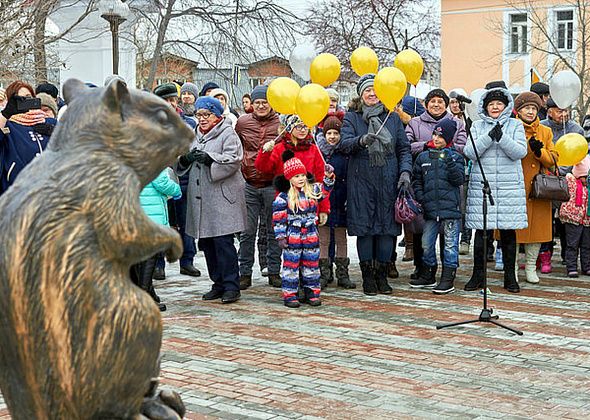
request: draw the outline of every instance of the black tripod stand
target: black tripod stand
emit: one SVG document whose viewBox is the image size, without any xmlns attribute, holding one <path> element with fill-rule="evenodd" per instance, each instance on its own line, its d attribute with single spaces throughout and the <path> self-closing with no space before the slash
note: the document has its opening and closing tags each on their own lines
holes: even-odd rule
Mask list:
<svg viewBox="0 0 590 420">
<path fill-rule="evenodd" d="M 479 322 L 488 322 L 513 332 L 519 335 L 523 335 L 523 332 L 507 326 L 497 321 L 499 315 L 492 315 L 494 309 L 488 308 L 487 268 L 487 263 L 485 259 L 487 254 L 487 232 L 488 200 L 493 207 L 494 202 L 489 184 L 485 175 L 477 149 L 469 127 L 466 125 L 466 129 L 475 153 L 477 163 L 482 176 L 482 187 L 483 201 L 482 205 L 483 215 L 483 254 L 484 258 L 483 265 L 483 308 L 478 318 L 469 320 L 446 324 L 439 325 L 435 326 L 437 330 L 444 328 Z"/>
</svg>

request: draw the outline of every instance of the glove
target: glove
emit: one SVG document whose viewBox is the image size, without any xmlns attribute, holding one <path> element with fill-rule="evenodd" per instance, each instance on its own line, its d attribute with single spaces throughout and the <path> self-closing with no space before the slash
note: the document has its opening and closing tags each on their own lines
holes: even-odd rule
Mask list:
<svg viewBox="0 0 590 420">
<path fill-rule="evenodd" d="M 536 157 L 541 157 L 541 151 L 544 146 L 543 142 L 538 140 L 534 137 L 531 137 L 528 142 L 531 149 Z"/>
<path fill-rule="evenodd" d="M 278 240 L 278 244 L 281 249 L 286 249 L 288 247 L 288 243 L 286 238 L 283 238 Z"/>
<path fill-rule="evenodd" d="M 211 165 L 214 161 L 206 152 L 202 151 L 197 151 L 196 157 L 196 161 L 201 164 L 207 166 L 211 166 Z"/>
<path fill-rule="evenodd" d="M 325 164 L 325 175 L 326 177 L 331 179 L 332 178 L 335 176 L 334 172 L 334 168 L 333 166 L 329 164 Z"/>
<path fill-rule="evenodd" d="M 53 132 L 55 127 L 54 125 L 45 123 L 40 123 L 42 124 L 36 124 L 33 128 L 34 131 L 42 135 L 49 137 L 51 136 Z"/>
<path fill-rule="evenodd" d="M 268 153 L 272 151 L 274 148 L 275 144 L 274 140 L 272 140 L 264 144 L 262 148 L 264 152 Z"/>
<path fill-rule="evenodd" d="M 359 140 L 359 144 L 364 147 L 368 147 L 378 140 L 378 136 L 374 134 L 364 134 Z"/>
<path fill-rule="evenodd" d="M 500 124 L 498 122 L 496 125 L 488 134 L 491 139 L 497 142 L 499 142 L 502 136 L 502 129 Z"/>
<path fill-rule="evenodd" d="M 328 218 L 328 214 L 324 212 L 320 213 L 319 214 L 319 226 L 324 226 L 326 223 Z"/>
<path fill-rule="evenodd" d="M 180 194 L 172 197 L 175 201 L 180 199 L 182 198 L 182 194 Z"/>
<path fill-rule="evenodd" d="M 197 157 L 196 157 L 199 152 L 197 149 L 193 149 L 188 153 L 184 155 L 180 156 L 179 161 L 180 165 L 186 168 L 196 161 Z"/>
<path fill-rule="evenodd" d="M 397 185 L 398 189 L 409 189 L 411 184 L 410 176 L 409 172 L 405 171 L 401 173 L 400 178 Z"/>
<path fill-rule="evenodd" d="M 8 100 L 5 107 L 1 112 L 2 115 L 8 120 L 14 115 L 18 114 L 19 113 L 17 109 L 17 100 L 18 96 L 16 95 L 12 95 Z"/>
</svg>

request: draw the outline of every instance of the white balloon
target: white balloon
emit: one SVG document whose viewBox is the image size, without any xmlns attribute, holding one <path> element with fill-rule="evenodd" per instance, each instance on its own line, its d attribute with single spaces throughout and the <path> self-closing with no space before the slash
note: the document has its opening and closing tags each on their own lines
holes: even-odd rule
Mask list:
<svg viewBox="0 0 590 420">
<path fill-rule="evenodd" d="M 581 83 L 579 78 L 572 70 L 563 70 L 554 75 L 550 82 L 549 89 L 550 87 L 550 95 L 559 108 L 565 109 L 571 106 L 579 97 L 581 90 Z"/>
<path fill-rule="evenodd" d="M 472 91 L 470 97 L 472 101 L 470 104 L 466 104 L 466 110 L 467 114 L 472 121 L 476 121 L 480 119 L 479 110 L 479 104 L 483 95 L 488 91 L 482 88 L 479 88 Z"/>
<path fill-rule="evenodd" d="M 295 47 L 292 51 L 289 58 L 289 62 L 292 70 L 296 74 L 301 77 L 304 81 L 308 81 L 311 79 L 310 72 L 310 67 L 312 62 L 318 54 L 314 47 L 309 44 L 300 44 Z"/>
</svg>

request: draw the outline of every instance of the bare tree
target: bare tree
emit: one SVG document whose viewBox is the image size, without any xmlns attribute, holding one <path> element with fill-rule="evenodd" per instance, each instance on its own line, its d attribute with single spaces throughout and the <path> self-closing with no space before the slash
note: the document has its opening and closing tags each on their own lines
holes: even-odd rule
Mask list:
<svg viewBox="0 0 590 420">
<path fill-rule="evenodd" d="M 550 10 L 538 1 L 532 0 L 506 0 L 506 4 L 517 13 L 527 14 L 531 27 L 529 32 L 530 36 L 527 40 L 527 54 L 536 54 L 539 62 L 552 63 L 543 73 L 544 78 L 549 79 L 551 75 L 560 70 L 568 69 L 574 72 L 581 81 L 582 89 L 575 108 L 579 117 L 583 118 L 589 112 L 590 106 L 590 47 L 590 2 L 586 0 L 565 0 L 559 4 L 559 12 L 572 10 L 572 24 L 570 28 L 566 25 L 560 26 L 556 24 L 555 19 L 551 21 L 549 17 Z M 499 23 L 498 24 L 507 36 L 511 36 L 510 29 Z"/>
<path fill-rule="evenodd" d="M 146 86 L 152 87 L 160 57 L 164 51 L 175 52 L 182 50 L 192 56 L 197 56 L 215 68 L 222 60 L 225 64 L 230 63 L 248 62 L 270 54 L 281 55 L 294 44 L 297 18 L 289 11 L 279 6 L 272 0 L 154 0 L 151 8 L 134 8 L 134 2 L 129 5 L 144 23 L 147 32 L 155 36 L 155 42 L 152 48 L 143 44 L 143 48 L 149 48 L 151 55 L 150 71 L 146 82 Z"/>
<path fill-rule="evenodd" d="M 378 55 L 381 63 L 391 63 L 396 54 L 407 47 L 415 49 L 423 58 L 428 69 L 428 64 L 438 62 L 439 24 L 432 10 L 432 2 L 428 0 L 329 0 L 318 2 L 311 7 L 306 22 L 306 33 L 310 35 L 321 51 L 331 53 L 337 56 L 346 69 L 350 70 L 349 58 L 352 52 L 361 45 L 371 47 Z M 352 72 L 347 70 L 342 76 L 351 76 Z"/>
</svg>

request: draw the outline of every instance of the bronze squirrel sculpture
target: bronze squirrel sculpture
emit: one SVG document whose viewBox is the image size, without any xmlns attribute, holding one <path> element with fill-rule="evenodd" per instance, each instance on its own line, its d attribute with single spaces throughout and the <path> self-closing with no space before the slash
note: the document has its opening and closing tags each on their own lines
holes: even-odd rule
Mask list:
<svg viewBox="0 0 590 420">
<path fill-rule="evenodd" d="M 181 239 L 176 231 L 152 222 L 140 207 L 139 192 L 180 155 L 187 152 L 195 134 L 165 101 L 149 93 L 128 89 L 121 81 L 115 81 L 103 89 L 89 89 L 81 81 L 70 79 L 64 85 L 63 90 L 68 109 L 52 136 L 46 151 L 27 166 L 7 192 L 0 197 L 0 387 L 13 419 L 132 419 L 151 418 L 149 406 L 165 418 L 181 418 L 185 409 L 177 394 L 168 391 L 155 396 L 154 378 L 158 377 L 162 327 L 160 312 L 150 296 L 131 282 L 129 275 L 130 266 L 162 251 L 172 262 L 182 255 Z"/>
</svg>

